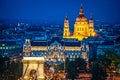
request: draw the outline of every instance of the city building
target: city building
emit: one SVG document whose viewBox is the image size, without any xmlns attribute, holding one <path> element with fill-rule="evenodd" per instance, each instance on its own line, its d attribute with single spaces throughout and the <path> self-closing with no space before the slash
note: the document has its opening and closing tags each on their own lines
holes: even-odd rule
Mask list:
<svg viewBox="0 0 120 80">
<path fill-rule="evenodd" d="M 22 49 L 20 45 L 15 42 L 17 41 L 0 41 L 0 53 L 2 56 L 6 56 L 11 57 L 9 56 L 17 55 L 18 53 L 18 56 L 21 52 L 22 54 Z"/>
<path fill-rule="evenodd" d="M 44 29 L 40 26 L 33 26 L 29 28 L 26 30 L 26 38 L 33 40 L 47 40 L 47 35 L 45 29 Z"/>
<path fill-rule="evenodd" d="M 81 6 L 80 11 L 78 17 L 77 16 L 76 21 L 74 25 L 74 31 L 72 34 L 70 31 L 69 21 L 67 15 L 64 22 L 64 29 L 63 34 L 63 38 L 69 38 L 67 39 L 71 38 L 74 38 L 79 40 L 80 41 L 84 38 L 88 38 L 90 36 L 96 36 L 96 34 L 94 28 L 94 24 L 92 16 L 90 16 L 90 19 L 88 23 L 88 21 L 84 14 L 83 8 Z"/>
<path fill-rule="evenodd" d="M 114 45 L 115 53 L 120 54 L 120 36 L 116 38 L 115 41 Z"/>
<path fill-rule="evenodd" d="M 75 60 L 75 58 L 80 58 L 78 57 L 85 59 L 87 62 L 89 58 L 89 46 L 86 39 L 85 39 L 81 41 L 79 41 L 75 39 L 60 39 L 60 36 L 59 38 L 56 34 L 51 40 L 44 40 L 46 41 L 35 40 L 31 41 L 28 39 L 27 38 L 23 46 L 23 51 L 25 55 L 23 56 L 39 56 L 44 57 L 46 62 L 64 62 L 65 58 L 68 58 L 70 60 Z"/>
<path fill-rule="evenodd" d="M 97 45 L 97 55 L 102 54 L 103 54 L 107 51 L 114 51 L 114 41 L 105 41 L 101 43 L 102 44 Z"/>
</svg>

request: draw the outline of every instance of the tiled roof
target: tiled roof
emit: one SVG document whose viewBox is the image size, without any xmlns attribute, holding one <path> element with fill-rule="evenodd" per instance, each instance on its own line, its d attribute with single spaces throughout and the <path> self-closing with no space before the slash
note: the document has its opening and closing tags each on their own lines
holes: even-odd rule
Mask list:
<svg viewBox="0 0 120 80">
<path fill-rule="evenodd" d="M 80 46 L 81 44 L 81 42 L 79 41 L 73 41 L 75 42 L 69 41 L 64 41 L 59 38 L 59 37 L 56 36 L 54 37 L 50 40 L 48 41 L 31 41 L 31 45 L 34 46 L 47 46 L 48 45 L 49 46 L 56 41 L 62 45 L 63 46 Z"/>
</svg>

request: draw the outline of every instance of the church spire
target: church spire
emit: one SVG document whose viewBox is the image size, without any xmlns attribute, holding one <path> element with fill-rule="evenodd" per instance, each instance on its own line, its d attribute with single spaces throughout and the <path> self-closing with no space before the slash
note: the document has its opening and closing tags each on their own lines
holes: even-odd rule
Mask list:
<svg viewBox="0 0 120 80">
<path fill-rule="evenodd" d="M 69 29 L 69 25 L 68 16 L 66 16 L 64 22 L 64 28 L 63 37 L 66 37 L 70 35 Z"/>
<path fill-rule="evenodd" d="M 90 14 L 90 20 L 93 20 L 92 14 Z"/>
<path fill-rule="evenodd" d="M 79 15 L 84 15 L 84 12 L 83 9 L 81 4 Z"/>
<path fill-rule="evenodd" d="M 93 19 L 92 14 L 90 14 L 90 18 L 89 23 L 93 23 Z"/>
<path fill-rule="evenodd" d="M 66 15 L 65 20 L 68 20 L 68 16 L 67 17 Z"/>
<path fill-rule="evenodd" d="M 68 15 L 67 17 L 66 15 L 64 23 L 64 27 L 69 27 Z"/>
</svg>

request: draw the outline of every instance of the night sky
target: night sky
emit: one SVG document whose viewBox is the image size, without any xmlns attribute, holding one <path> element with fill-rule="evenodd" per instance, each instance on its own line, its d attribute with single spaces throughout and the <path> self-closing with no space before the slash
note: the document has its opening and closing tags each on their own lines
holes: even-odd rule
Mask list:
<svg viewBox="0 0 120 80">
<path fill-rule="evenodd" d="M 34 24 L 43 24 L 47 23 L 52 24 L 59 24 L 63 25 L 64 19 L 66 15 L 68 15 L 69 21 L 72 26 L 75 21 L 75 20 L 79 13 L 79 10 L 82 3 L 82 7 L 84 8 L 85 16 L 89 19 L 90 14 L 92 14 L 95 21 L 102 23 L 102 22 L 111 24 L 120 23 L 120 0 L 0 0 L 0 23 L 15 23 L 19 21 L 20 22 L 28 22 Z"/>
</svg>

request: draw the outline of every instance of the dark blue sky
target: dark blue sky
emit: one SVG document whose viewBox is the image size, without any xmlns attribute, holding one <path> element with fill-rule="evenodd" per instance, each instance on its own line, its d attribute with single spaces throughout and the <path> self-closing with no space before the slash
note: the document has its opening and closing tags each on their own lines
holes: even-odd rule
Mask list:
<svg viewBox="0 0 120 80">
<path fill-rule="evenodd" d="M 85 15 L 88 19 L 89 17 L 89 15 L 92 14 L 95 21 L 103 22 L 112 24 L 116 23 L 120 23 L 120 0 L 0 0 L 0 22 L 8 22 L 13 23 L 18 21 L 25 22 L 30 22 L 34 24 L 51 23 L 63 24 L 65 16 L 68 15 L 70 23 L 71 24 L 73 25 L 74 22 L 79 13 L 79 11 L 80 7 L 82 3 L 82 5 L 84 9 Z"/>
</svg>

